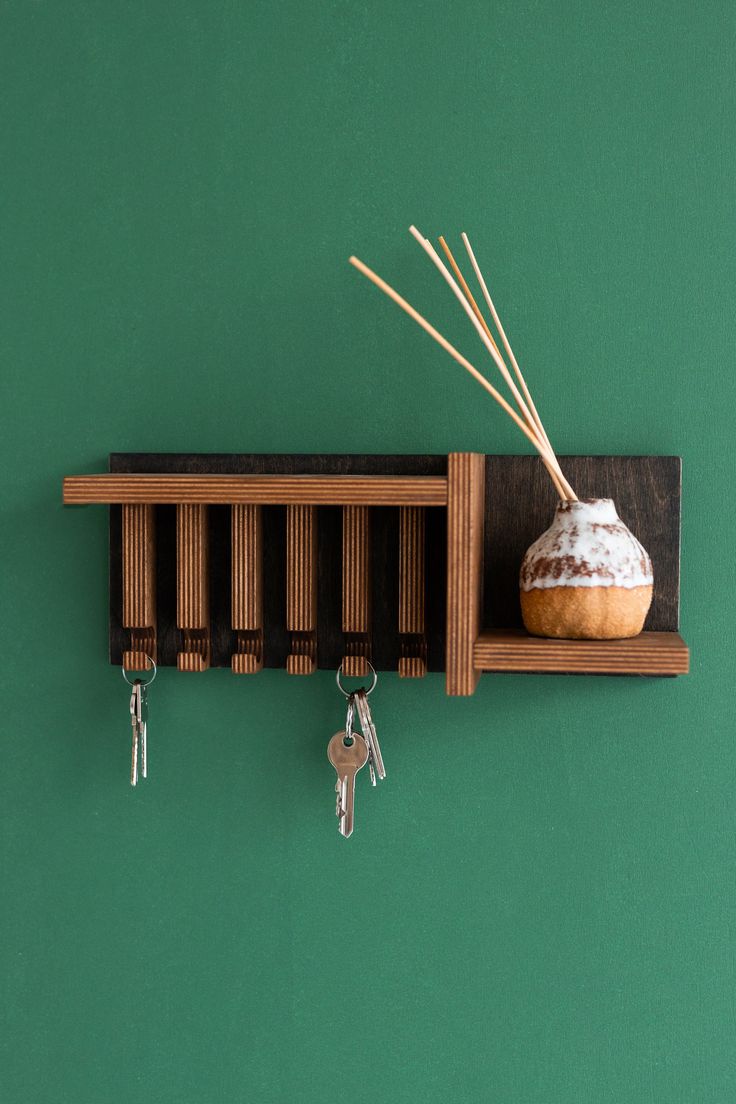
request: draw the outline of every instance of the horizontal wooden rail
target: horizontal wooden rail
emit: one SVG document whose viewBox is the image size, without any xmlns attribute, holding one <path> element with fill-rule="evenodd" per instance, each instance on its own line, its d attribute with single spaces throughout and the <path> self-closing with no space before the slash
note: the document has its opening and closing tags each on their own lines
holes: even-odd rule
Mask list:
<svg viewBox="0 0 736 1104">
<path fill-rule="evenodd" d="M 533 637 L 520 631 L 496 630 L 481 633 L 474 645 L 474 665 L 477 671 L 507 672 L 550 673 L 626 674 L 669 676 L 685 674 L 689 671 L 689 649 L 676 632 L 644 632 L 632 639 L 599 641 L 550 639 Z"/>
<path fill-rule="evenodd" d="M 261 475 L 116 474 L 65 476 L 63 483 L 63 502 L 69 505 L 142 503 L 163 504 L 233 504 L 286 505 L 291 504 L 389 506 L 445 506 L 447 502 L 447 479 L 441 476 Z"/>
</svg>

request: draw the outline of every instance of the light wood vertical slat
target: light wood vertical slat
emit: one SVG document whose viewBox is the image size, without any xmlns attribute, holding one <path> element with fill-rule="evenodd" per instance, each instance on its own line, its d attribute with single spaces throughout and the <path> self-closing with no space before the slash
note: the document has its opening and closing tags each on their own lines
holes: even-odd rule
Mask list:
<svg viewBox="0 0 736 1104">
<path fill-rule="evenodd" d="M 151 665 L 147 657 L 157 663 L 156 626 L 155 553 L 155 536 L 154 505 L 127 504 L 122 506 L 122 572 L 123 586 L 122 619 L 123 627 L 130 630 L 130 648 L 123 653 L 123 666 L 130 670 L 147 670 Z"/>
<path fill-rule="evenodd" d="M 482 454 L 466 453 L 451 453 L 448 458 L 447 597 L 446 686 L 447 695 L 469 695 L 474 692 L 480 672 L 475 669 L 473 650 L 480 628 L 482 593 L 485 472 L 485 458 Z"/>
<path fill-rule="evenodd" d="M 209 580 L 208 576 L 209 558 L 208 506 L 199 504 L 178 504 L 177 509 L 177 624 L 183 636 L 183 648 L 177 654 L 177 669 L 184 671 L 203 671 L 209 667 L 210 658 L 209 603 Z"/>
<path fill-rule="evenodd" d="M 368 506 L 346 505 L 343 509 L 343 537 L 342 628 L 345 635 L 344 653 L 342 661 L 343 673 L 349 677 L 362 677 L 369 673 L 366 660 L 371 659 L 370 622 L 370 515 Z"/>
<path fill-rule="evenodd" d="M 290 652 L 287 657 L 286 668 L 288 673 L 304 675 L 313 673 L 316 668 L 317 589 L 317 508 L 310 505 L 288 505 L 286 516 L 287 538 L 287 628 L 291 635 Z"/>
<path fill-rule="evenodd" d="M 239 504 L 231 506 L 231 623 L 236 635 L 236 649 L 231 658 L 231 670 L 237 674 L 255 673 L 261 670 L 263 665 L 263 607 L 262 584 L 262 507 L 251 504 Z"/>
<path fill-rule="evenodd" d="M 426 673 L 425 596 L 425 508 L 408 506 L 399 508 L 399 614 L 400 654 L 398 672 L 400 677 L 423 677 Z"/>
</svg>

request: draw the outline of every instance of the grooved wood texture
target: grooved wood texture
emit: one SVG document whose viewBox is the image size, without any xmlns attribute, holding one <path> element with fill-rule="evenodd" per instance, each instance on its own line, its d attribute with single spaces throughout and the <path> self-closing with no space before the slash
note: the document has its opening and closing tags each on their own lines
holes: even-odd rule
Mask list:
<svg viewBox="0 0 736 1104">
<path fill-rule="evenodd" d="M 447 500 L 446 479 L 437 476 L 347 475 L 199 475 L 174 474 L 103 474 L 99 475 L 65 477 L 63 484 L 63 502 L 69 505 L 134 503 L 173 504 L 236 504 L 286 505 L 293 504 L 330 505 L 360 504 L 366 506 L 389 505 L 407 505 L 444 506 Z"/>
<path fill-rule="evenodd" d="M 262 657 L 262 643 L 261 634 L 237 633 L 236 650 L 231 657 L 231 669 L 234 674 L 255 674 L 263 668 Z"/>
<path fill-rule="evenodd" d="M 342 626 L 345 637 L 345 652 L 342 662 L 344 675 L 351 677 L 362 677 L 368 673 L 367 659 L 371 659 L 370 632 L 370 516 L 367 506 L 346 505 L 343 509 L 342 621 Z"/>
<path fill-rule="evenodd" d="M 398 622 L 401 652 L 398 668 L 399 677 L 422 677 L 426 672 L 425 603 L 425 524 L 426 512 L 423 507 L 400 507 L 399 516 L 399 617 Z"/>
<path fill-rule="evenodd" d="M 291 674 L 311 674 L 316 668 L 317 588 L 317 509 L 310 505 L 289 505 L 286 509 L 286 612 L 287 628 L 291 635 L 290 650 L 286 662 L 287 672 Z"/>
<path fill-rule="evenodd" d="M 287 673 L 293 675 L 310 675 L 316 670 L 316 646 L 313 634 L 293 634 L 292 641 L 292 649 L 287 658 L 286 667 Z"/>
<path fill-rule="evenodd" d="M 448 458 L 447 592 L 446 681 L 447 695 L 468 695 L 474 692 L 480 673 L 474 666 L 473 649 L 480 628 L 482 593 L 484 512 L 485 456 L 473 453 L 451 453 Z"/>
<path fill-rule="evenodd" d="M 474 646 L 474 662 L 477 670 L 503 672 L 541 672 L 603 674 L 628 674 L 670 676 L 685 674 L 689 669 L 689 650 L 678 633 L 644 632 L 637 637 L 627 640 L 590 641 L 545 639 L 528 636 L 522 631 L 495 630 L 481 633 Z"/>
<path fill-rule="evenodd" d="M 398 673 L 401 678 L 423 678 L 427 672 L 426 661 L 417 651 L 413 650 L 399 656 Z M 402 641 L 400 646 L 403 650 L 407 645 Z"/>
<path fill-rule="evenodd" d="M 130 630 L 129 648 L 123 652 L 123 667 L 132 670 L 143 670 L 151 667 L 148 657 L 157 663 L 156 636 L 155 537 L 154 510 L 152 505 L 129 504 L 122 507 L 122 622 L 124 627 Z"/>
<path fill-rule="evenodd" d="M 263 598 L 262 575 L 262 508 L 256 505 L 236 504 L 231 507 L 231 623 L 236 636 L 235 649 L 231 658 L 231 668 L 234 673 L 255 673 L 263 667 Z"/>
<path fill-rule="evenodd" d="M 208 576 L 209 554 L 208 509 L 205 505 L 179 504 L 176 511 L 177 523 L 177 623 L 182 635 L 183 646 L 177 654 L 177 667 L 183 671 L 204 671 L 209 665 L 209 581 Z"/>
</svg>

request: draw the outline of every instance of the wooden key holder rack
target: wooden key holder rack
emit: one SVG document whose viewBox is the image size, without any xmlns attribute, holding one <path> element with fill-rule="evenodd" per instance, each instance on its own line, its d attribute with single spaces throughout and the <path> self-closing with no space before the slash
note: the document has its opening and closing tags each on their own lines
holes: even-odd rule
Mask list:
<svg viewBox="0 0 736 1104">
<path fill-rule="evenodd" d="M 680 459 L 675 457 L 564 457 L 564 467 L 582 497 L 605 494 L 615 499 L 621 516 L 649 551 L 654 565 L 654 593 L 644 632 L 631 640 L 555 640 L 528 636 L 520 626 L 518 569 L 526 548 L 550 522 L 555 504 L 554 491 L 536 457 L 453 453 L 448 456 L 111 454 L 107 474 L 66 477 L 62 497 L 67 505 L 110 505 L 110 662 L 143 669 L 148 654 L 157 664 L 200 673 L 211 666 L 230 667 L 235 674 L 255 674 L 265 665 L 303 676 L 323 667 L 361 678 L 372 666 L 410 678 L 444 670 L 448 695 L 472 695 L 482 672 L 630 674 L 672 676 L 688 672 L 689 652 L 679 633 Z"/>
</svg>

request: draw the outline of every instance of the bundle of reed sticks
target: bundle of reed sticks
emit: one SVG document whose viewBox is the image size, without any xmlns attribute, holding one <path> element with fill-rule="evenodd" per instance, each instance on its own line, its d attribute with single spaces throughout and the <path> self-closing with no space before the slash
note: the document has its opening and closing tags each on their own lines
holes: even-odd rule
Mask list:
<svg viewBox="0 0 736 1104">
<path fill-rule="evenodd" d="M 409 230 L 440 272 L 457 298 L 506 383 L 518 408 L 518 413 L 481 372 L 477 369 L 404 299 L 380 277 L 355 256 L 350 256 L 350 263 L 361 272 L 406 312 L 485 388 L 510 417 L 538 452 L 562 501 L 577 501 L 577 497 L 563 473 L 499 318 L 467 235 L 463 232 L 462 240 L 498 335 L 516 376 L 519 386 L 515 383 L 488 323 L 484 317 L 444 237 L 439 237 L 439 242 L 457 279 L 455 279 L 431 243 L 412 225 Z"/>
</svg>

